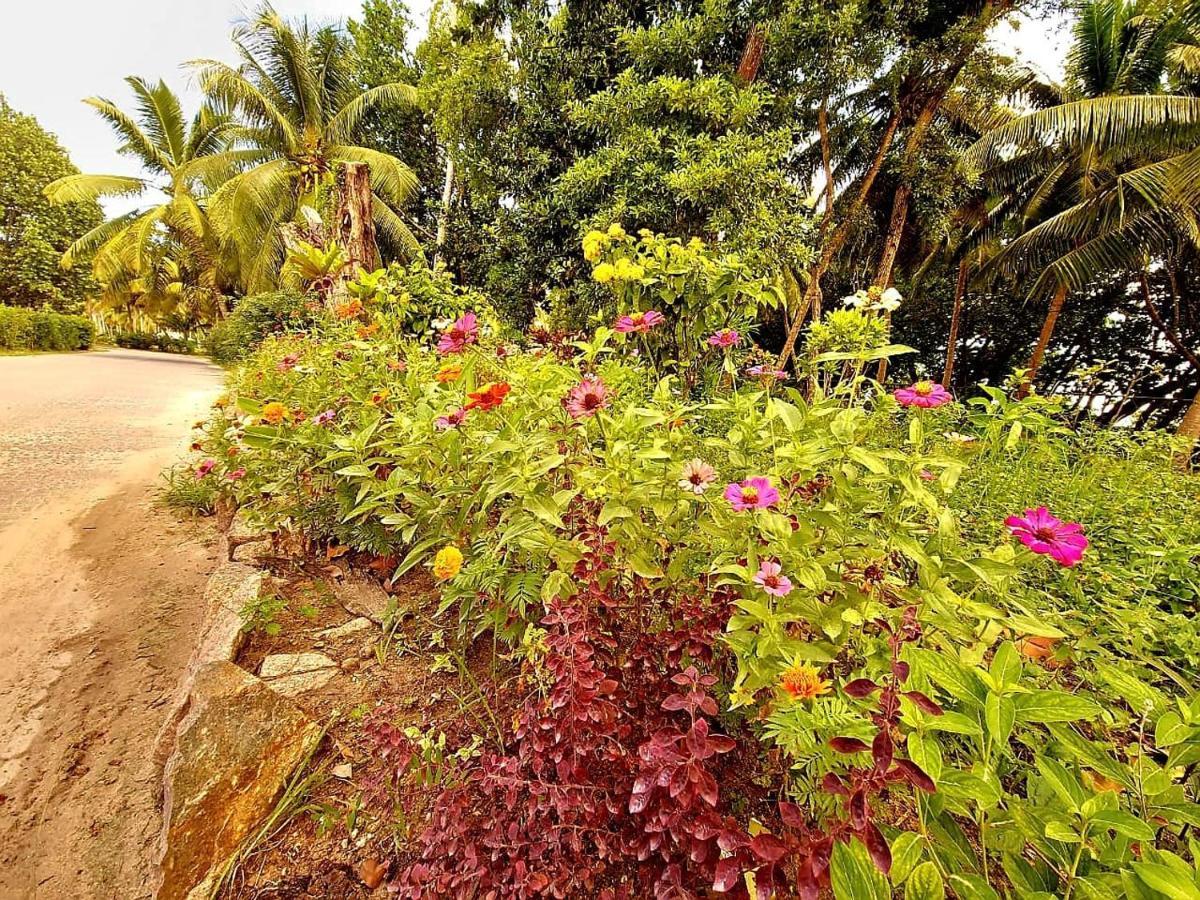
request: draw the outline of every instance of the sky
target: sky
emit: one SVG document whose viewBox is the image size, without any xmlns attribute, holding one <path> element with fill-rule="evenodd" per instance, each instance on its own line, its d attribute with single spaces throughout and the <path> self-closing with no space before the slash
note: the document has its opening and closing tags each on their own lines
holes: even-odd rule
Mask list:
<svg viewBox="0 0 1200 900">
<path fill-rule="evenodd" d="M 139 175 L 136 164 L 116 153 L 116 139 L 105 123 L 81 99 L 97 94 L 128 108 L 131 96 L 122 78 L 133 73 L 154 80 L 163 78 L 182 95 L 189 113 L 198 106 L 199 90 L 180 62 L 200 58 L 232 59 L 229 40 L 230 24 L 243 17 L 253 5 L 246 0 L 17 0 L 5 4 L 5 25 L 0 38 L 0 91 L 14 108 L 35 116 L 46 129 L 56 134 L 82 172 Z M 1005 27 L 996 36 L 997 43 L 1054 79 L 1060 77 L 1068 35 L 1061 18 L 1047 22 L 1024 22 L 1018 30 Z M 356 16 L 362 0 L 276 0 L 275 7 L 285 16 L 306 16 L 319 21 Z M 410 0 L 409 6 L 421 32 L 431 0 Z M 122 211 L 131 201 L 123 199 L 106 204 L 110 212 Z"/>
</svg>

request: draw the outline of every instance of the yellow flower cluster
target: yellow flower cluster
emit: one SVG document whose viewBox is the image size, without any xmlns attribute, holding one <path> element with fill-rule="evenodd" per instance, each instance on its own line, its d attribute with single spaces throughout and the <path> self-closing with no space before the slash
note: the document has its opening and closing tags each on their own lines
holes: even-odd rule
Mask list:
<svg viewBox="0 0 1200 900">
<path fill-rule="evenodd" d="M 460 572 L 464 559 L 462 552 L 456 547 L 451 544 L 442 549 L 436 554 L 432 568 L 435 578 L 441 581 L 447 581 L 454 578 Z"/>
<path fill-rule="evenodd" d="M 645 270 L 643 266 L 626 258 L 617 259 L 616 264 L 601 263 L 593 269 L 593 279 L 599 283 L 605 284 L 614 280 L 627 281 L 639 281 L 645 276 Z"/>
<path fill-rule="evenodd" d="M 623 240 L 628 235 L 619 223 L 613 223 L 606 231 L 592 230 L 585 235 L 582 242 L 582 247 L 585 258 L 590 262 L 594 263 L 598 261 L 610 242 Z"/>
</svg>

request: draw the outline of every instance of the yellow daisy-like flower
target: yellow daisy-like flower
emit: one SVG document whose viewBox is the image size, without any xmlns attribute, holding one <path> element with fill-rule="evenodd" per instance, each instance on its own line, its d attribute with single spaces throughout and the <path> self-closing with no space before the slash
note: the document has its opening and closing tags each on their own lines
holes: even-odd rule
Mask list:
<svg viewBox="0 0 1200 900">
<path fill-rule="evenodd" d="M 432 568 L 434 576 L 440 581 L 447 581 L 454 578 L 460 572 L 464 559 L 462 552 L 456 547 L 451 544 L 442 549 L 436 554 Z"/>
<path fill-rule="evenodd" d="M 600 257 L 604 247 L 608 242 L 608 237 L 603 232 L 592 230 L 583 239 L 582 245 L 585 258 L 590 262 L 596 262 Z"/>
<path fill-rule="evenodd" d="M 287 417 L 288 411 L 285 405 L 280 402 L 271 402 L 264 405 L 262 412 L 262 417 L 265 422 L 272 425 L 278 425 Z"/>
<path fill-rule="evenodd" d="M 624 239 L 626 237 L 626 233 L 622 226 L 618 223 L 614 223 L 609 226 L 607 233 L 609 237 L 618 240 Z"/>
<path fill-rule="evenodd" d="M 617 263 L 615 269 L 615 275 L 618 279 L 626 281 L 632 281 L 639 280 L 644 277 L 645 271 L 644 267 L 627 259 L 621 258 Z"/>
<path fill-rule="evenodd" d="M 829 682 L 821 678 L 818 669 L 808 664 L 802 663 L 796 663 L 783 672 L 779 685 L 784 694 L 797 701 L 809 701 L 830 692 L 831 686 Z"/>
<path fill-rule="evenodd" d="M 435 375 L 435 380 L 442 384 L 455 383 L 461 376 L 463 371 L 462 366 L 456 363 L 447 363 L 441 367 Z"/>
<path fill-rule="evenodd" d="M 595 281 L 602 284 L 606 284 L 612 281 L 617 272 L 612 265 L 608 263 L 601 263 L 594 268 L 592 275 Z"/>
</svg>

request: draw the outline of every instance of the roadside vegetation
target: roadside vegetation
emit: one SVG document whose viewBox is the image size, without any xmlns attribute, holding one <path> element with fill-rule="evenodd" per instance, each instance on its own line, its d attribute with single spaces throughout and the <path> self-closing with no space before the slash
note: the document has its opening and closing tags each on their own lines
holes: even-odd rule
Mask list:
<svg viewBox="0 0 1200 900">
<path fill-rule="evenodd" d="M 89 349 L 94 339 L 95 330 L 91 321 L 83 316 L 65 315 L 49 310 L 37 310 L 0 306 L 0 350 L 19 351 L 68 351 Z"/>
</svg>

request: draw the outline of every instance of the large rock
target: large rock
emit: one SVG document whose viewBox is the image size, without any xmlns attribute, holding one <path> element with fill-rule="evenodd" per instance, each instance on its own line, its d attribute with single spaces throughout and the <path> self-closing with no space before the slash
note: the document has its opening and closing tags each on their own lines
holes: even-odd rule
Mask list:
<svg viewBox="0 0 1200 900">
<path fill-rule="evenodd" d="M 285 785 L 297 767 L 309 757 L 320 741 L 322 730 L 289 700 L 267 687 L 262 681 L 229 662 L 217 661 L 204 666 L 195 675 L 189 710 L 179 726 L 176 749 L 164 772 L 164 826 L 158 843 L 162 880 L 156 895 L 159 900 L 201 900 L 212 895 L 228 862 L 275 806 Z"/>
<path fill-rule="evenodd" d="M 200 669 L 215 661 L 233 661 L 246 638 L 243 626 L 242 609 L 259 598 L 262 587 L 262 572 L 237 562 L 220 566 L 210 577 L 205 590 L 205 613 L 199 638 L 172 702 L 167 719 L 156 738 L 154 752 L 155 764 L 161 768 L 173 750 L 178 726 L 187 710 L 195 676 Z"/>
<path fill-rule="evenodd" d="M 391 598 L 379 583 L 365 578 L 349 575 L 344 579 L 333 583 L 333 591 L 336 598 L 346 611 L 353 615 L 367 618 L 380 626 L 385 621 L 392 603 Z"/>
<path fill-rule="evenodd" d="M 272 689 L 286 696 L 292 697 L 323 686 L 331 680 L 338 672 L 337 662 L 320 652 L 305 652 L 301 653 L 271 655 L 265 658 L 260 668 L 259 675 Z"/>
</svg>

